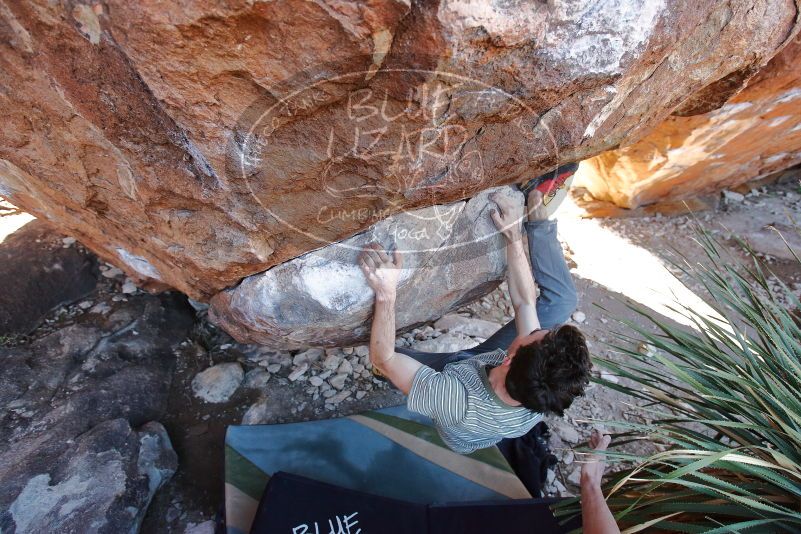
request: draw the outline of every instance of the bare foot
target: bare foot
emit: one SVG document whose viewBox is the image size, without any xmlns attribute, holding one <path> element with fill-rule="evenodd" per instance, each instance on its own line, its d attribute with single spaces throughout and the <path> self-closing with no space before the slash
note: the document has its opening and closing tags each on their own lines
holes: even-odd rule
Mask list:
<svg viewBox="0 0 801 534">
<path fill-rule="evenodd" d="M 527 216 L 529 221 L 537 221 L 546 220 L 548 216 L 546 207 L 543 202 L 543 196 L 541 192 L 535 189 L 534 189 L 528 194 L 527 209 Z"/>
</svg>

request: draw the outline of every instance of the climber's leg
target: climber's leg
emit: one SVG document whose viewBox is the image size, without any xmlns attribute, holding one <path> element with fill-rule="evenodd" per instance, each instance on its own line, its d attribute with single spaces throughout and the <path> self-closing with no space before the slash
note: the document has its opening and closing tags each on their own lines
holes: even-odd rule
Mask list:
<svg viewBox="0 0 801 534">
<path fill-rule="evenodd" d="M 528 240 L 530 260 L 535 281 L 540 289 L 536 307 L 539 321 L 542 328 L 549 329 L 567 322 L 577 305 L 577 294 L 560 244 L 557 237 L 557 222 L 549 219 L 542 201 L 542 194 L 534 189 L 529 192 L 527 205 L 528 221 L 524 225 Z M 510 321 L 484 342 L 473 348 L 463 351 L 468 357 L 492 351 L 500 348 L 505 350 L 517 336 L 515 321 Z"/>
<path fill-rule="evenodd" d="M 396 347 L 396 351 L 411 357 L 421 363 L 437 371 L 441 371 L 447 364 L 453 362 L 468 358 L 474 355 L 464 351 L 441 353 L 426 352 L 404 347 Z"/>
</svg>

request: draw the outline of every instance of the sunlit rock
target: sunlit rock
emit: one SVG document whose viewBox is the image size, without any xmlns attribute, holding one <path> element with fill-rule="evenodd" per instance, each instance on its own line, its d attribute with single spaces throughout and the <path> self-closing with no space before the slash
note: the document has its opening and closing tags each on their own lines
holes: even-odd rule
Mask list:
<svg viewBox="0 0 801 534">
<path fill-rule="evenodd" d="M 672 116 L 639 142 L 621 149 L 604 153 L 583 163 L 577 176 L 577 183 L 586 188 L 596 199 L 608 201 L 625 208 L 634 208 L 652 203 L 682 200 L 736 186 L 753 179 L 763 177 L 801 163 L 801 40 L 795 39 L 749 82 L 748 86 L 718 110 L 691 116 Z M 736 199 L 737 193 L 728 193 L 727 200 Z"/>
</svg>

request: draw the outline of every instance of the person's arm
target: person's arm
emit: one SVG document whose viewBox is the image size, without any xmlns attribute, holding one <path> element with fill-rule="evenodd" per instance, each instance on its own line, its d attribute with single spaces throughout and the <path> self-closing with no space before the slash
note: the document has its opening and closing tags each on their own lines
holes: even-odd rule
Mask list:
<svg viewBox="0 0 801 534">
<path fill-rule="evenodd" d="M 403 354 L 395 352 L 395 305 L 397 285 L 402 266 L 402 258 L 396 250 L 391 260 L 378 244 L 371 244 L 364 249 L 359 258 L 359 263 L 369 285 L 375 293 L 375 302 L 369 349 L 371 363 L 404 394 L 409 394 L 414 376 L 423 364 Z"/>
<path fill-rule="evenodd" d="M 581 478 L 581 498 L 583 534 L 620 534 L 620 531 L 602 493 L 601 484 L 606 465 L 603 455 L 592 454 L 582 467 Z M 610 436 L 601 434 L 594 430 L 590 440 L 590 446 L 597 451 L 605 451 L 611 440 Z"/>
<path fill-rule="evenodd" d="M 518 336 L 526 336 L 540 327 L 536 309 L 536 288 L 530 264 L 522 240 L 521 222 L 523 218 L 523 210 L 521 206 L 508 197 L 495 193 L 489 198 L 498 206 L 498 210 L 492 210 L 491 216 L 494 223 L 506 240 L 506 250 L 508 270 L 507 275 L 507 282 L 511 299 L 515 314 L 515 322 Z"/>
</svg>

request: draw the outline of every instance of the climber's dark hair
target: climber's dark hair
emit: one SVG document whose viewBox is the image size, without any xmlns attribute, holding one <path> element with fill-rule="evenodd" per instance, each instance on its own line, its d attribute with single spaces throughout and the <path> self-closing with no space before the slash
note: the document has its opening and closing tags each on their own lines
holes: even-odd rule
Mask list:
<svg viewBox="0 0 801 534">
<path fill-rule="evenodd" d="M 519 347 L 511 362 L 505 381 L 508 394 L 527 408 L 542 413 L 551 413 L 561 416 L 577 396 L 583 395 L 585 387 L 589 382 L 591 363 L 589 352 L 584 335 L 573 325 L 563 325 L 548 332 L 541 340 Z"/>
</svg>

